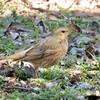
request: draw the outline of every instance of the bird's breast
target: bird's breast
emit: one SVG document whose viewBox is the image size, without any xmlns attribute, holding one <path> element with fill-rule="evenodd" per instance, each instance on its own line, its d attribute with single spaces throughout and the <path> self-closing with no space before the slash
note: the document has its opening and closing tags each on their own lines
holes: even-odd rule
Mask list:
<svg viewBox="0 0 100 100">
<path fill-rule="evenodd" d="M 42 67 L 47 68 L 56 64 L 65 57 L 66 54 L 68 49 L 68 41 L 66 39 L 60 42 L 62 48 L 60 49 L 62 50 L 58 50 L 60 51 L 54 54 L 55 55 L 50 55 L 50 56 L 44 59 L 42 64 L 45 65 Z"/>
<path fill-rule="evenodd" d="M 65 40 L 62 40 L 60 44 L 61 44 L 62 48 L 62 51 L 66 53 L 68 49 L 68 43 L 67 39 L 63 39 Z"/>
</svg>

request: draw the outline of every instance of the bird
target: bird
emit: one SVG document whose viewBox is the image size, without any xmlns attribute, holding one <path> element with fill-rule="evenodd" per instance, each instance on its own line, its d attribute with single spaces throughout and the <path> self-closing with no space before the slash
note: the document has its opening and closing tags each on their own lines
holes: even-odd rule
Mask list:
<svg viewBox="0 0 100 100">
<path fill-rule="evenodd" d="M 0 61 L 5 60 L 20 61 L 24 61 L 29 62 L 34 66 L 36 78 L 38 78 L 38 75 L 37 68 L 48 68 L 56 64 L 62 60 L 65 56 L 68 50 L 68 41 L 67 39 L 68 35 L 74 31 L 74 28 L 70 26 L 71 27 L 65 26 L 64 27 L 60 27 L 56 29 L 53 30 L 51 35 L 46 37 L 43 41 L 41 41 L 37 44 L 35 46 L 31 47 L 30 48 L 20 52 L 13 55 L 4 57 L 0 57 Z"/>
</svg>

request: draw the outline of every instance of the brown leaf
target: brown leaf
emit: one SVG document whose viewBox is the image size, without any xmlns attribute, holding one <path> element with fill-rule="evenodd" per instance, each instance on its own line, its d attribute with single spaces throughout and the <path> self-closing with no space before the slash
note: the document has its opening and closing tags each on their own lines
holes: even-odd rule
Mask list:
<svg viewBox="0 0 100 100">
<path fill-rule="evenodd" d="M 7 83 L 6 84 L 7 87 L 14 86 L 14 85 L 18 85 L 18 81 L 16 80 L 16 76 L 14 77 L 10 77 Z"/>
<path fill-rule="evenodd" d="M 69 78 L 70 83 L 72 83 L 72 84 L 77 82 L 78 81 L 79 83 L 80 79 L 78 75 L 74 75 L 72 76 L 67 77 Z"/>
<path fill-rule="evenodd" d="M 51 20 L 59 20 L 55 15 L 49 14 L 47 17 Z"/>
<path fill-rule="evenodd" d="M 91 44 L 87 46 L 85 52 L 86 50 L 86 55 L 90 58 L 92 58 L 91 54 L 94 55 L 93 46 Z"/>
<path fill-rule="evenodd" d="M 8 94 L 6 92 L 2 91 L 0 91 L 0 96 L 6 96 Z"/>
<path fill-rule="evenodd" d="M 46 16 L 51 20 L 56 20 L 65 19 L 65 17 L 62 13 L 56 12 L 51 13 L 53 12 L 50 13 Z"/>
<path fill-rule="evenodd" d="M 81 31 L 80 27 L 74 24 L 71 24 L 71 27 L 75 29 L 79 32 L 81 32 Z"/>
</svg>

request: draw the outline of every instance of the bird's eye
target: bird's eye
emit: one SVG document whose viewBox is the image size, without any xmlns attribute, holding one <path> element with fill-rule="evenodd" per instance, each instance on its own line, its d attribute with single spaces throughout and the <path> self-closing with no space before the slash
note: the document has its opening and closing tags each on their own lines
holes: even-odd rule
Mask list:
<svg viewBox="0 0 100 100">
<path fill-rule="evenodd" d="M 63 33 L 65 33 L 64 29 L 62 32 Z"/>
</svg>

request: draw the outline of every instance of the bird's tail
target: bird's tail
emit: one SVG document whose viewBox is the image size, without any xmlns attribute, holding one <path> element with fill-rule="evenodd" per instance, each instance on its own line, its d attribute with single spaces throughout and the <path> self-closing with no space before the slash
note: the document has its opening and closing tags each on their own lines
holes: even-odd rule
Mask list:
<svg viewBox="0 0 100 100">
<path fill-rule="evenodd" d="M 25 55 L 27 51 L 27 50 L 20 52 L 10 56 L 0 57 L 0 61 L 3 60 L 9 60 L 14 61 L 21 60 Z"/>
</svg>

